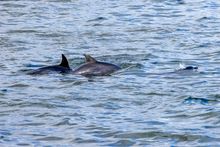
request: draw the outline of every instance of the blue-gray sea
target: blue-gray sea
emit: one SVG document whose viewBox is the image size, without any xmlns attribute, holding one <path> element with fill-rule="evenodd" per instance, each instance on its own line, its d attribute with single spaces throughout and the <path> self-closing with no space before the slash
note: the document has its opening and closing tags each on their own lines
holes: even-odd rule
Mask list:
<svg viewBox="0 0 220 147">
<path fill-rule="evenodd" d="M 211 146 L 220 146 L 220 38 L 220 1 L 215 0 L 107 0 L 0 0 L 0 7 L 0 122 L 0 147 L 27 146 L 63 147 L 119 146 L 138 146 L 167 147 L 198 146 L 202 147 Z M 75 68 L 84 62 L 83 54 L 87 53 L 94 57 L 98 60 L 115 64 L 121 66 L 122 70 L 110 76 L 84 77 L 79 75 L 63 74 L 29 75 L 25 72 L 44 66 L 60 64 L 61 54 L 65 54 L 69 60 L 71 67 Z M 181 66 L 198 66 L 198 71 L 176 71 Z"/>
</svg>

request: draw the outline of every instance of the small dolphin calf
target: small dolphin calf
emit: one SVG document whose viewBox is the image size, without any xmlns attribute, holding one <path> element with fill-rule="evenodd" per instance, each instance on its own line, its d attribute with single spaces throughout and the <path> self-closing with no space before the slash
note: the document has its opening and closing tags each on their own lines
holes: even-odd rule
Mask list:
<svg viewBox="0 0 220 147">
<path fill-rule="evenodd" d="M 85 76 L 102 76 L 109 75 L 116 71 L 122 69 L 118 66 L 110 63 L 102 62 L 98 61 L 89 55 L 85 54 L 84 54 L 86 62 L 86 63 L 83 64 L 71 72 L 74 74 L 77 74 Z"/>
<path fill-rule="evenodd" d="M 60 64 L 59 65 L 55 65 L 43 67 L 32 71 L 27 74 L 46 74 L 55 72 L 58 73 L 70 73 L 68 72 L 72 71 L 70 67 L 69 66 L 68 60 L 67 59 L 64 55 L 63 53 L 62 56 L 62 60 Z"/>
</svg>

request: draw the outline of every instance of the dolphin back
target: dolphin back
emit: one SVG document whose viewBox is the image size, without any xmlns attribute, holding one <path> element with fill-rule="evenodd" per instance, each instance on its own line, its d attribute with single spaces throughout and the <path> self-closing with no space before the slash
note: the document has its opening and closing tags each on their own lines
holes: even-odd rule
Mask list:
<svg viewBox="0 0 220 147">
<path fill-rule="evenodd" d="M 73 71 L 72 73 L 75 74 L 77 74 L 85 76 L 103 76 L 110 75 L 114 72 L 120 69 L 122 69 L 118 66 L 110 63 L 103 62 L 99 62 L 97 61 L 94 63 L 86 63 L 80 66 L 74 70 Z"/>
<path fill-rule="evenodd" d="M 27 73 L 33 75 L 38 74 L 42 74 L 57 73 L 67 73 L 71 71 L 71 69 L 69 65 L 68 61 L 64 54 L 62 54 L 62 59 L 60 64 L 58 65 L 47 66 L 34 70 L 33 70 Z"/>
</svg>

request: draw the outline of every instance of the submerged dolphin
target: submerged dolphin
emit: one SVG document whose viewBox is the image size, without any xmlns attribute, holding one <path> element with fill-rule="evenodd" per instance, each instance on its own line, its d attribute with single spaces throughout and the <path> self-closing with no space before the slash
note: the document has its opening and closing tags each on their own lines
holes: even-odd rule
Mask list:
<svg viewBox="0 0 220 147">
<path fill-rule="evenodd" d="M 196 66 L 188 66 L 182 69 L 183 70 L 197 70 L 199 68 Z"/>
<path fill-rule="evenodd" d="M 102 76 L 109 75 L 114 72 L 121 69 L 119 66 L 109 63 L 103 62 L 98 61 L 89 55 L 85 54 L 84 53 L 86 63 L 85 63 L 81 65 L 77 68 L 72 71 L 71 73 L 73 74 L 77 74 L 85 76 Z"/>
<path fill-rule="evenodd" d="M 178 71 L 197 71 L 198 69 L 198 67 L 196 66 L 188 66 L 184 67 L 185 66 L 181 67 L 182 68 L 175 70 Z"/>
<path fill-rule="evenodd" d="M 65 54 L 62 54 L 62 59 L 60 64 L 59 65 L 55 65 L 43 67 L 32 71 L 27 74 L 47 74 L 52 72 L 61 73 L 69 73 L 71 71 L 71 67 L 70 69 L 69 64 L 67 58 L 63 55 Z"/>
</svg>

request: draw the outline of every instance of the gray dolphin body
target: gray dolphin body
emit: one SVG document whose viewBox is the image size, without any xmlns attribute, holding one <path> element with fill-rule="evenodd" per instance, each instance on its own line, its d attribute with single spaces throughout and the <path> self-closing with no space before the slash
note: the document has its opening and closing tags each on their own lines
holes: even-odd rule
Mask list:
<svg viewBox="0 0 220 147">
<path fill-rule="evenodd" d="M 109 75 L 116 71 L 122 69 L 118 66 L 110 63 L 102 62 L 98 61 L 89 55 L 84 54 L 86 62 L 86 63 L 83 64 L 78 67 L 79 68 L 74 69 L 71 73 L 73 74 L 77 74 L 85 76 L 102 76 Z"/>
<path fill-rule="evenodd" d="M 69 64 L 67 59 L 62 53 L 62 60 L 60 64 L 59 65 L 55 65 L 43 67 L 32 71 L 27 74 L 29 74 L 33 75 L 38 74 L 44 74 L 55 73 L 53 72 L 58 73 L 68 73 L 72 71 L 70 67 L 69 68 Z"/>
</svg>

